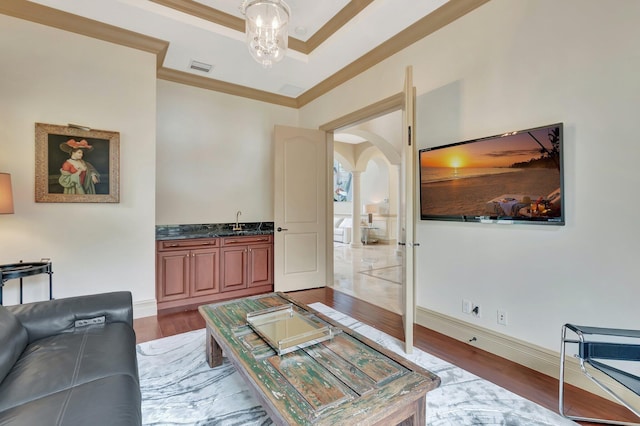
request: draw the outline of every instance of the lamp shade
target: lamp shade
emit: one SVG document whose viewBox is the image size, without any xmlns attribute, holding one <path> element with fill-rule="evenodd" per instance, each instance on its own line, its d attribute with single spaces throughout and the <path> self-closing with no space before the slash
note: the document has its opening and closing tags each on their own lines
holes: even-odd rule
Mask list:
<svg viewBox="0 0 640 426">
<path fill-rule="evenodd" d="M 13 198 L 12 193 L 11 179 L 11 175 L 7 173 L 0 173 L 0 214 L 14 214 Z"/>
<path fill-rule="evenodd" d="M 365 212 L 369 214 L 377 214 L 378 212 L 378 205 L 376 204 L 366 204 L 365 207 Z"/>
</svg>

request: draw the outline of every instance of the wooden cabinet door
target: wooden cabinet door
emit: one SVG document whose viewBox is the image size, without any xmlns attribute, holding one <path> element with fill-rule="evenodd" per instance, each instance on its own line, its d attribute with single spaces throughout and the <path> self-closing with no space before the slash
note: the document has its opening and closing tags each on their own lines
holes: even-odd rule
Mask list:
<svg viewBox="0 0 640 426">
<path fill-rule="evenodd" d="M 220 253 L 221 257 L 220 268 L 221 281 L 220 281 L 222 292 L 247 288 L 247 246 L 233 246 L 222 248 Z"/>
<path fill-rule="evenodd" d="M 257 244 L 248 246 L 248 286 L 251 287 L 265 285 L 273 284 L 273 244 Z"/>
<path fill-rule="evenodd" d="M 191 269 L 191 279 L 190 296 L 197 296 L 219 293 L 219 248 L 204 249 L 192 250 L 190 263 Z"/>
<path fill-rule="evenodd" d="M 190 252 L 186 250 L 172 251 L 158 253 L 157 272 L 158 275 L 157 298 L 159 302 L 181 299 L 188 297 L 189 293 L 190 274 L 191 270 L 190 265 Z"/>
</svg>

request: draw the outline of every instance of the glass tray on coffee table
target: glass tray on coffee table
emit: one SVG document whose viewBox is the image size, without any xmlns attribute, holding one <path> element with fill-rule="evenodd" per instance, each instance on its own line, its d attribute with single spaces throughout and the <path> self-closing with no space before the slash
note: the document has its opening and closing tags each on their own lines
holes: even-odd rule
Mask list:
<svg viewBox="0 0 640 426">
<path fill-rule="evenodd" d="M 251 328 L 267 342 L 280 356 L 296 350 L 331 339 L 342 330 L 315 322 L 308 317 L 303 316 L 294 310 L 292 304 L 288 304 L 253 312 L 247 313 L 247 321 Z"/>
</svg>

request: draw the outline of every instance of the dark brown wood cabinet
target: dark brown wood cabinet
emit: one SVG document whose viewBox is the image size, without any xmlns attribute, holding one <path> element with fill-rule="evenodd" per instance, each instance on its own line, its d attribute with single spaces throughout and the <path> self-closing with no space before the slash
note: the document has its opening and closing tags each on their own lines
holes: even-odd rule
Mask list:
<svg viewBox="0 0 640 426">
<path fill-rule="evenodd" d="M 221 259 L 221 291 L 224 292 L 242 289 L 247 289 L 273 285 L 273 250 L 272 235 L 259 235 L 257 236 L 235 237 L 228 237 L 222 238 Z"/>
<path fill-rule="evenodd" d="M 222 291 L 228 291 L 247 288 L 247 271 L 246 264 L 248 255 L 247 246 L 233 246 L 231 247 L 224 247 L 221 251 L 221 287 Z"/>
<path fill-rule="evenodd" d="M 166 240 L 157 242 L 156 269 L 156 297 L 159 311 L 194 309 L 199 305 L 227 299 L 265 293 L 273 291 L 273 240 L 271 235 Z"/>
<path fill-rule="evenodd" d="M 271 243 L 257 244 L 249 245 L 248 272 L 248 287 L 254 287 L 273 284 L 273 244 Z"/>
<path fill-rule="evenodd" d="M 163 284 L 156 287 L 158 304 L 178 299 L 182 299 L 188 297 L 190 274 L 189 262 L 190 260 L 190 251 L 186 250 L 179 250 L 163 253 L 158 253 L 157 258 L 157 281 Z"/>
<path fill-rule="evenodd" d="M 219 293 L 219 248 L 209 249 L 200 249 L 191 251 L 191 265 L 190 296 L 196 296 Z"/>
<path fill-rule="evenodd" d="M 215 238 L 163 241 L 158 242 L 157 249 L 157 279 L 156 294 L 159 309 L 178 306 L 187 299 L 200 297 L 219 293 L 219 240 Z"/>
</svg>

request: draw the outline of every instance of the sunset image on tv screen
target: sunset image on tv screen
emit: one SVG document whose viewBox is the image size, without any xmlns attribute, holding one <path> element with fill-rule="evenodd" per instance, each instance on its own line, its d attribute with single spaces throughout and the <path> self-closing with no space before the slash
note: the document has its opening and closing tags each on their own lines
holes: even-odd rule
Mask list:
<svg viewBox="0 0 640 426">
<path fill-rule="evenodd" d="M 484 218 L 507 218 L 524 221 L 562 223 L 562 197 L 561 188 L 562 158 L 561 154 L 562 124 L 555 124 L 550 126 L 515 132 L 428 149 L 421 150 L 419 155 L 420 169 L 420 187 L 421 215 L 423 219 L 466 220 L 476 220 Z"/>
</svg>

